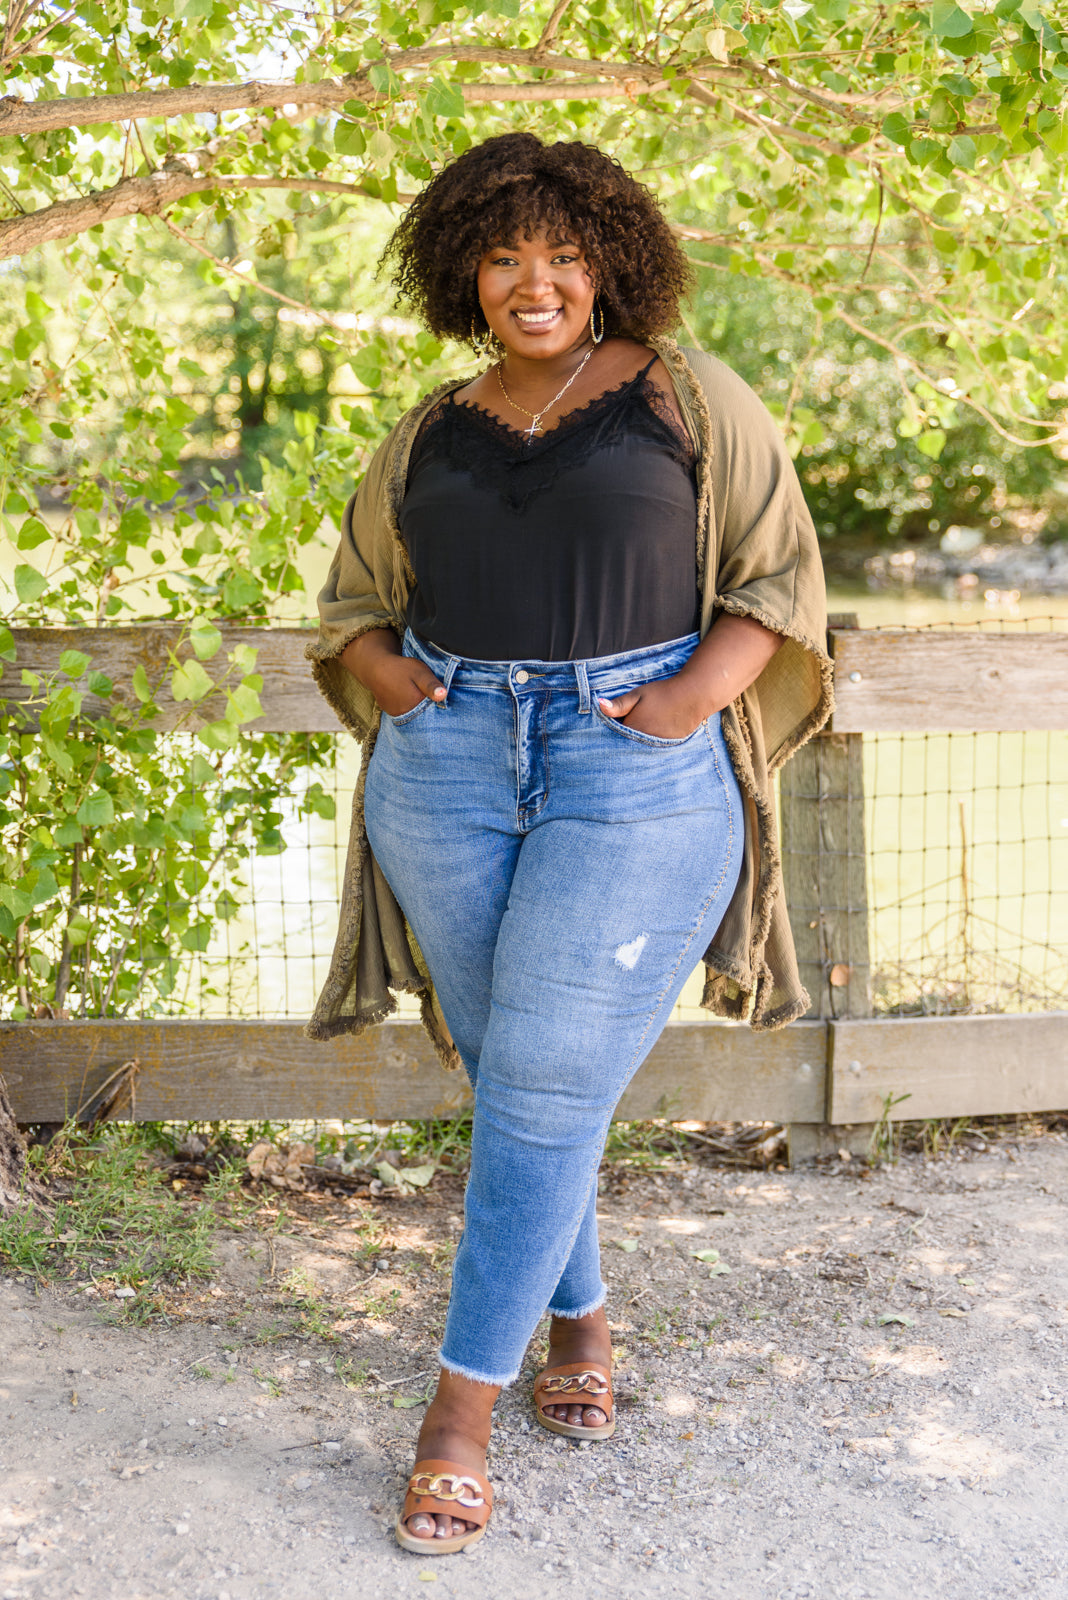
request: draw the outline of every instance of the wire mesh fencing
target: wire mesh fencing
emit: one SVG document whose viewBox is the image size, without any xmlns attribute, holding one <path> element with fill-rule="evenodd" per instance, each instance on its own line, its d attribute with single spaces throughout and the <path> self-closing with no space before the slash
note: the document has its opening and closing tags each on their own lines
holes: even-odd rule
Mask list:
<svg viewBox="0 0 1068 1600">
<path fill-rule="evenodd" d="M 849 817 L 863 817 L 862 837 L 844 836 L 833 848 L 861 857 L 862 904 L 819 906 L 820 917 L 866 916 L 868 993 L 875 1014 L 921 1015 L 1048 1010 L 1068 1007 L 1068 731 L 867 734 L 858 743 L 860 759 L 849 768 L 861 793 L 813 793 L 812 803 L 825 807 L 844 800 Z M 177 950 L 167 985 L 143 984 L 122 1015 L 305 1020 L 329 969 L 360 753 L 348 735 L 290 735 L 289 790 L 271 797 L 278 819 L 267 844 L 223 838 L 210 867 L 191 888 L 192 926 L 212 927 L 201 948 Z M 678 1021 L 699 1018 L 700 974 L 694 974 L 675 1011 Z M 1022 624 L 1031 630 L 1064 631 L 1068 619 L 1049 617 Z M 1012 627 L 1014 622 L 999 617 L 966 627 Z M 416 1015 L 416 1002 L 400 996 L 400 1015 Z"/>
</svg>

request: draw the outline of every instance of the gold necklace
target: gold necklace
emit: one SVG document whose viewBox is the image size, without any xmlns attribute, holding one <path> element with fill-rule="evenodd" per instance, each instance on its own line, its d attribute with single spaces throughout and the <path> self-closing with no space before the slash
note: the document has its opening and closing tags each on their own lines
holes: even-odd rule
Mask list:
<svg viewBox="0 0 1068 1600">
<path fill-rule="evenodd" d="M 496 369 L 499 385 L 507 403 L 522 414 L 532 419 L 530 427 L 526 432 L 526 441 L 530 442 L 535 434 L 545 431 L 541 428 L 541 420 L 562 397 L 576 380 L 594 353 L 592 347 L 585 355 L 568 380 L 550 402 L 537 413 L 530 411 L 513 400 L 505 387 L 502 372 L 502 363 L 497 364 Z"/>
</svg>

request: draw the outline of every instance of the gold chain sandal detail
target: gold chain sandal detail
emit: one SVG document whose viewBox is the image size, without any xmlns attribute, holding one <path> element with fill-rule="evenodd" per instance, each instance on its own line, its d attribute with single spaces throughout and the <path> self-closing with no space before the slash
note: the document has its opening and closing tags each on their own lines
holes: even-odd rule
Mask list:
<svg viewBox="0 0 1068 1600">
<path fill-rule="evenodd" d="M 543 1370 L 534 1381 L 533 1392 L 536 1420 L 547 1430 L 574 1439 L 592 1441 L 607 1439 L 615 1430 L 614 1402 L 610 1375 L 604 1368 L 575 1363 L 561 1367 Z M 576 1403 L 579 1396 L 583 1397 L 581 1403 L 594 1405 L 606 1413 L 606 1422 L 596 1426 L 568 1423 L 548 1415 L 542 1410 L 543 1404 Z"/>
<path fill-rule="evenodd" d="M 428 1557 L 455 1553 L 473 1544 L 483 1537 L 492 1510 L 493 1492 L 489 1482 L 479 1474 L 447 1460 L 428 1459 L 417 1462 L 409 1481 L 403 1508 L 395 1523 L 395 1537 L 403 1549 Z M 419 1514 L 452 1516 L 455 1520 L 477 1524 L 466 1532 L 445 1537 L 418 1537 L 407 1529 L 409 1519 Z"/>
</svg>

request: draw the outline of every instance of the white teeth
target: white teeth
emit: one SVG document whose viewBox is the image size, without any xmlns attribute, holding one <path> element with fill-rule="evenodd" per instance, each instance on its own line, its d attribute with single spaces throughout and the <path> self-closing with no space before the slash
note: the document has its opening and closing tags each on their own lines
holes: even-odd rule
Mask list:
<svg viewBox="0 0 1068 1600">
<path fill-rule="evenodd" d="M 554 319 L 557 313 L 558 308 L 553 310 L 545 312 L 535 312 L 517 311 L 515 314 L 519 320 L 532 323 L 546 323 Z"/>
</svg>

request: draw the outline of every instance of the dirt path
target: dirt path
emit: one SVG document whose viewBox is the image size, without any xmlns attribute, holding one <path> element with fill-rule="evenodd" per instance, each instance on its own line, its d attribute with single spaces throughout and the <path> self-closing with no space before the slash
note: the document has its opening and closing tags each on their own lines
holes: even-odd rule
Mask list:
<svg viewBox="0 0 1068 1600">
<path fill-rule="evenodd" d="M 1068 1138 L 1054 1134 L 934 1163 L 907 1156 L 892 1169 L 753 1174 L 695 1167 L 683 1176 L 607 1178 L 601 1214 L 622 1411 L 618 1434 L 604 1445 L 573 1445 L 531 1425 L 526 1381 L 501 1398 L 489 1467 L 499 1496 L 490 1534 L 470 1555 L 433 1561 L 398 1552 L 389 1534 L 416 1430 L 458 1224 L 459 1189 L 444 1179 L 410 1200 L 304 1202 L 274 1237 L 249 1229 L 222 1238 L 214 1282 L 176 1297 L 167 1320 L 138 1325 L 117 1299 L 0 1279 L 0 1598 L 122 1600 L 360 1597 L 431 1593 L 485 1600 L 544 1596 L 709 1596 L 716 1600 L 1006 1600 L 1064 1600 L 1068 1592 L 1068 1258 Z"/>
</svg>

